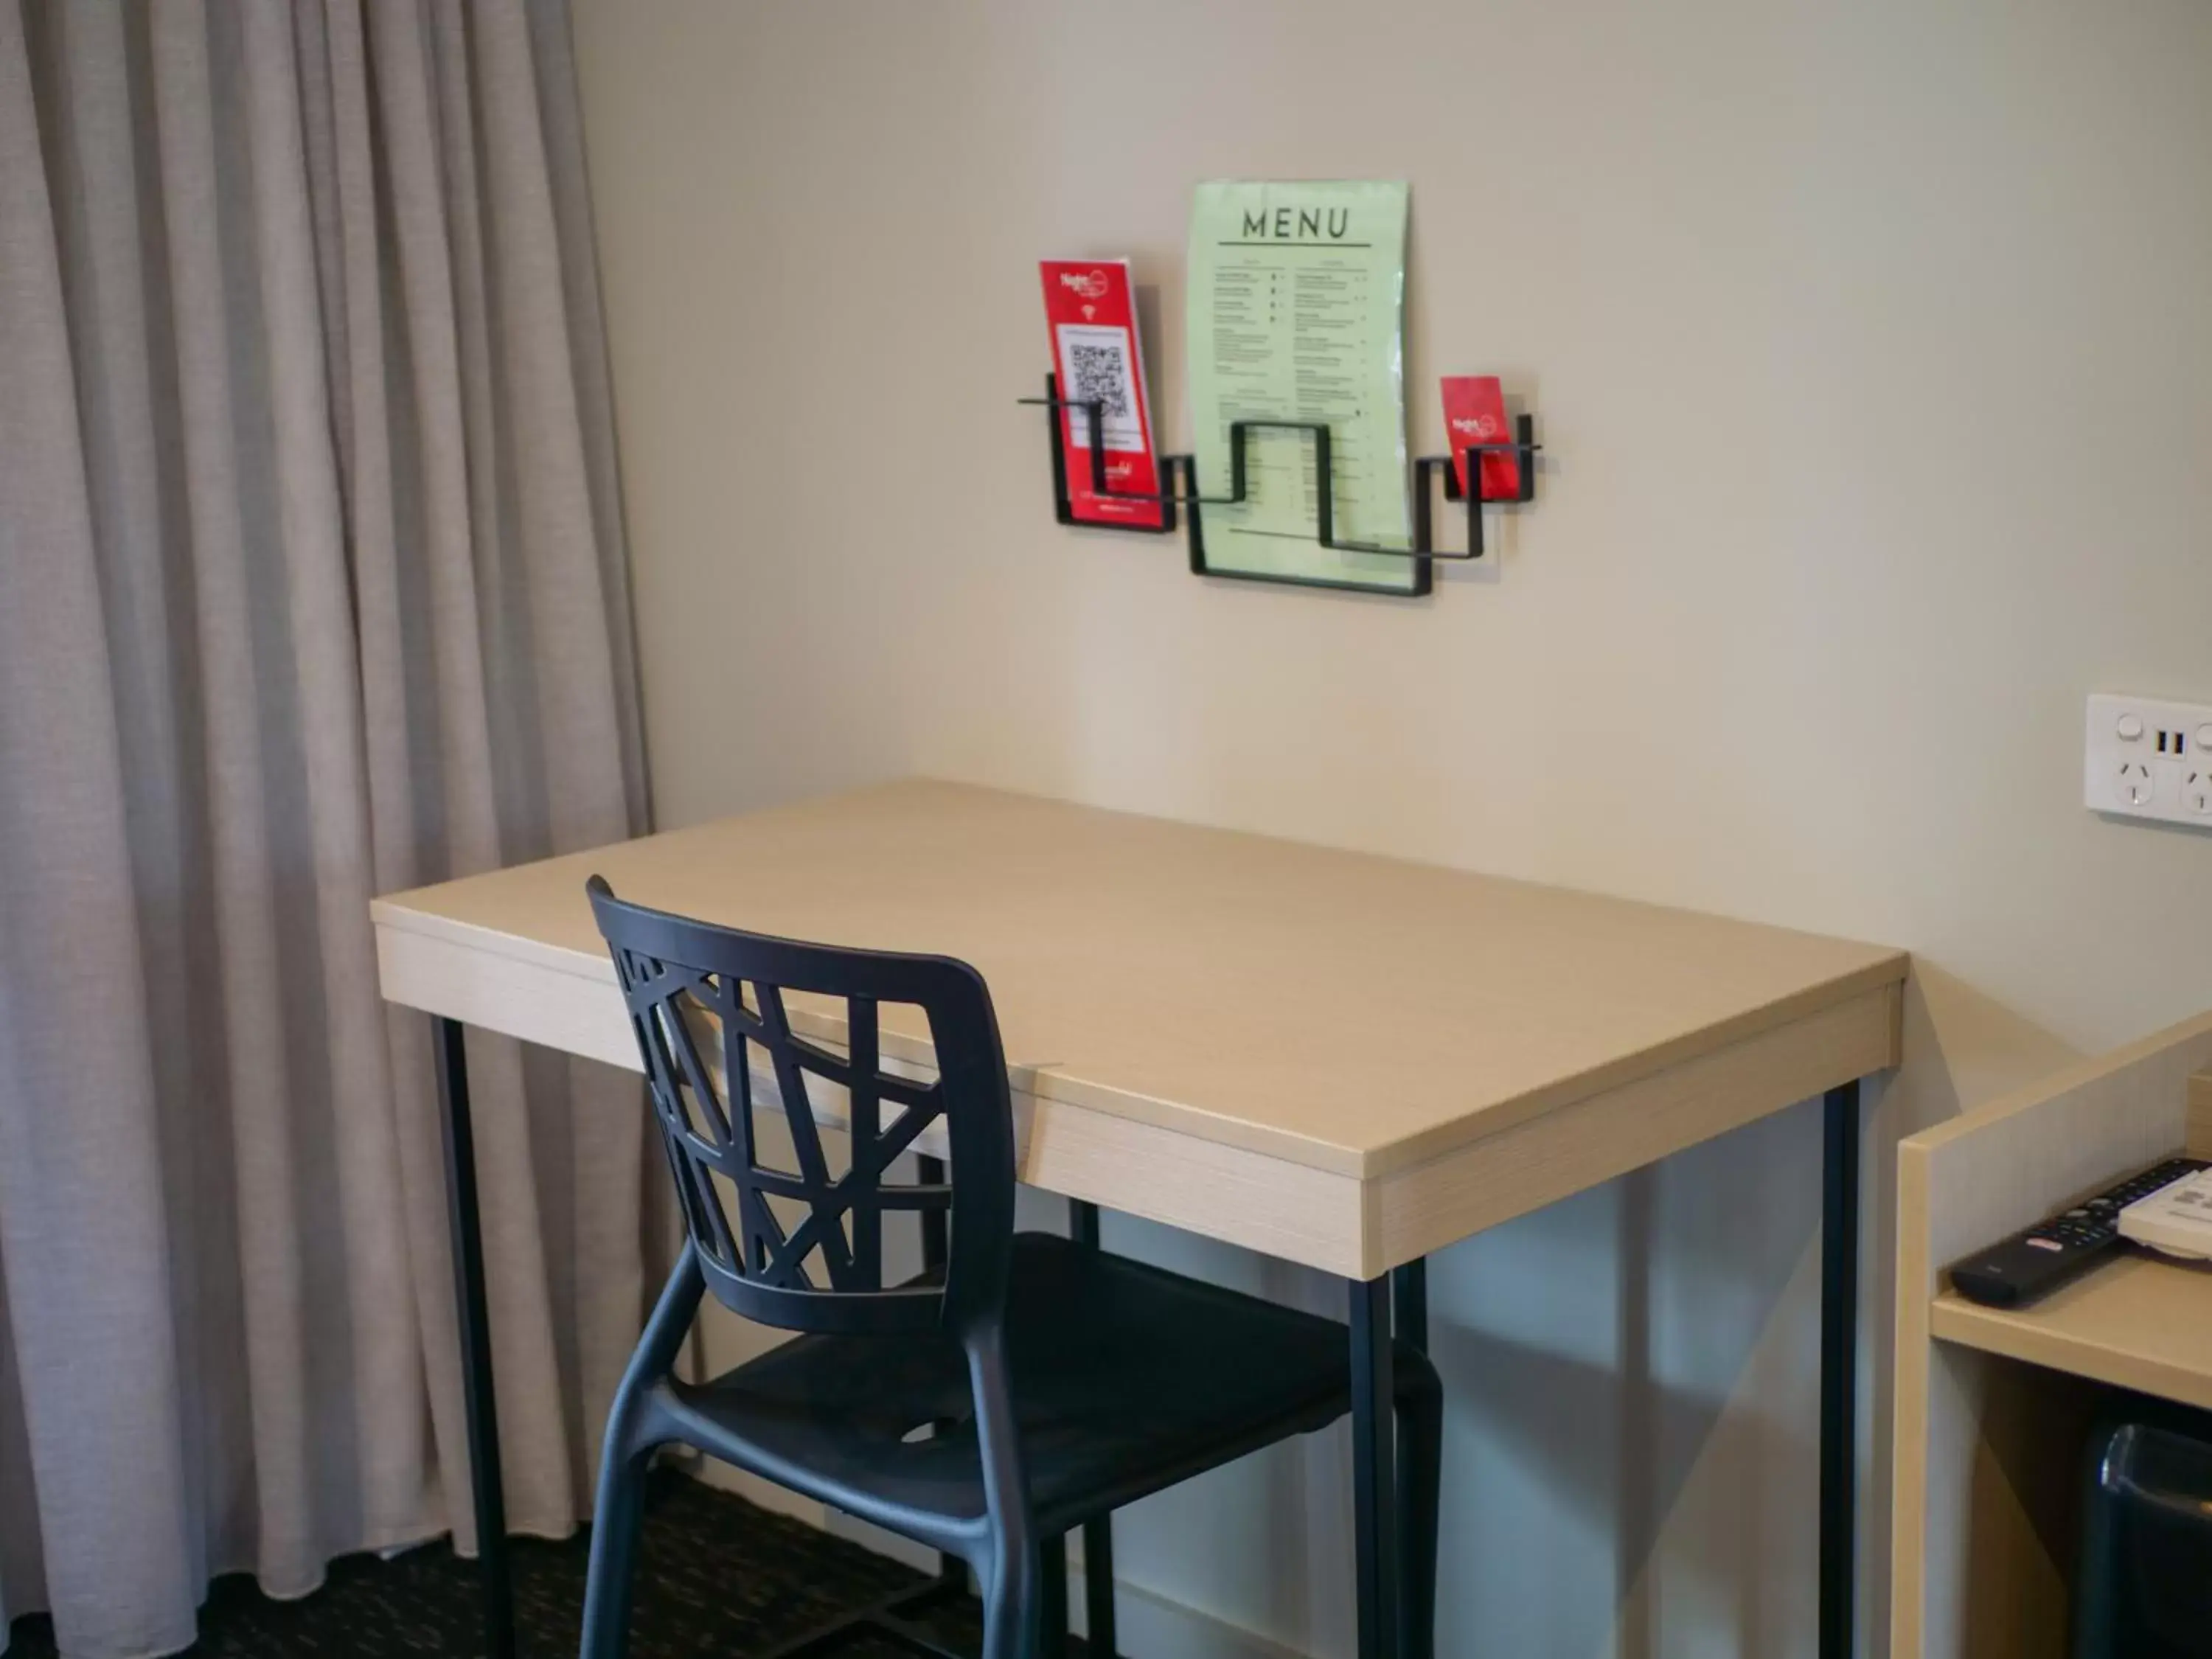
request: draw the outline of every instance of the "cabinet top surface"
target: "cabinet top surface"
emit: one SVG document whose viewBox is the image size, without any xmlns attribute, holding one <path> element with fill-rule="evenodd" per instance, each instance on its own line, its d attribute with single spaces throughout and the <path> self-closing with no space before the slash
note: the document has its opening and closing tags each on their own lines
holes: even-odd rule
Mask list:
<svg viewBox="0 0 2212 1659">
<path fill-rule="evenodd" d="M 372 906 L 380 928 L 435 935 L 515 962 L 612 981 L 583 886 L 597 872 L 623 898 L 725 925 L 823 942 L 952 955 L 971 962 L 991 984 L 1010 1063 L 1037 1069 L 1039 1094 L 1184 1127 L 1202 1117 L 1225 1137 L 1306 1163 L 1371 1176 L 1903 980 L 1909 958 L 1894 950 L 1601 896 L 963 785 L 913 780 L 757 812 L 386 896 Z M 885 1030 L 924 1034 L 915 1010 L 884 1010 Z"/>
</svg>

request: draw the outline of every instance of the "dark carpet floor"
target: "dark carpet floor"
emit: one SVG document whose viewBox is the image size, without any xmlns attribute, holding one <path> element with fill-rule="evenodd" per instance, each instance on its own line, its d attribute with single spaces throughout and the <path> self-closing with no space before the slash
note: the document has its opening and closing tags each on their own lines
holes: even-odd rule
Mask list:
<svg viewBox="0 0 2212 1659">
<path fill-rule="evenodd" d="M 630 1646 L 631 1659 L 744 1659 L 884 1595 L 924 1582 L 918 1573 L 866 1550 L 672 1472 L 655 1477 L 640 1556 Z M 216 1581 L 202 1611 L 192 1659 L 449 1659 L 483 1652 L 476 1568 L 439 1542 L 387 1560 L 368 1555 L 333 1562 L 326 1585 L 311 1596 L 289 1603 L 270 1601 L 242 1574 Z M 521 1659 L 574 1659 L 580 1625 L 588 1540 L 583 1534 L 560 1544 L 520 1539 L 514 1542 L 518 1640 Z M 977 1649 L 981 1615 L 975 1601 L 963 1598 L 926 1620 L 935 1638 L 966 1653 Z M 51 1624 L 41 1616 L 15 1622 L 5 1659 L 56 1659 Z M 872 1637 L 838 1647 L 836 1659 L 891 1659 L 909 1650 Z"/>
</svg>

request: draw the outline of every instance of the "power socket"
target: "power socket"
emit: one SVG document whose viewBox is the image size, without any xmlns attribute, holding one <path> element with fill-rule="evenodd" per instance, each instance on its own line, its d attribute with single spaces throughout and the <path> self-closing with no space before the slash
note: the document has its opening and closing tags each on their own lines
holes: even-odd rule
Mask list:
<svg viewBox="0 0 2212 1659">
<path fill-rule="evenodd" d="M 2212 829 L 2212 706 L 2097 693 L 2088 697 L 2084 784 L 2085 805 L 2099 812 Z"/>
</svg>

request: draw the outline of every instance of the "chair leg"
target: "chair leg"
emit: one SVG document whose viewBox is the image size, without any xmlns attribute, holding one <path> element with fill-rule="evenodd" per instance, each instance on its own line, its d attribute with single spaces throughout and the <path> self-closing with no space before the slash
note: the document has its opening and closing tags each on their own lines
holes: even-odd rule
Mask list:
<svg viewBox="0 0 2212 1659">
<path fill-rule="evenodd" d="M 641 1525 L 645 1480 L 653 1453 L 663 1441 L 655 1428 L 654 1388 L 665 1377 L 703 1295 L 704 1285 L 695 1248 L 687 1243 L 648 1321 L 611 1407 L 604 1444 L 588 1564 L 580 1659 L 621 1659 L 626 1649 L 635 1558 Z"/>
<path fill-rule="evenodd" d="M 1401 1347 L 1396 1370 L 1399 1474 L 1397 1489 L 1402 1579 L 1400 1653 L 1403 1659 L 1431 1659 L 1434 1651 L 1439 1523 L 1443 1392 L 1439 1377 L 1426 1358 Z"/>
<path fill-rule="evenodd" d="M 1002 1551 L 994 1567 L 985 1600 L 985 1632 L 981 1659 L 1038 1659 L 1041 1646 L 1043 1555 L 1033 1544 Z"/>
<path fill-rule="evenodd" d="M 621 1455 L 611 1425 L 597 1497 L 588 1562 L 580 1659 L 622 1659 L 626 1651 L 636 1547 L 642 1524 L 642 1505 L 651 1449 Z"/>
</svg>

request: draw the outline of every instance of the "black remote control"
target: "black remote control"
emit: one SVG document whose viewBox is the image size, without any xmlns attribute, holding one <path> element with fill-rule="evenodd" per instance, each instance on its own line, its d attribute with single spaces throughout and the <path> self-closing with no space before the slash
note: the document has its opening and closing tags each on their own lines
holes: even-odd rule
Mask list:
<svg viewBox="0 0 2212 1659">
<path fill-rule="evenodd" d="M 2069 1280 L 2123 1244 L 2118 1220 L 2122 1208 L 2206 1166 L 2205 1160 L 2178 1158 L 2170 1159 L 1955 1265 L 1951 1270 L 1951 1284 L 1968 1300 L 1996 1308 L 2014 1308 L 2027 1304 Z"/>
</svg>

